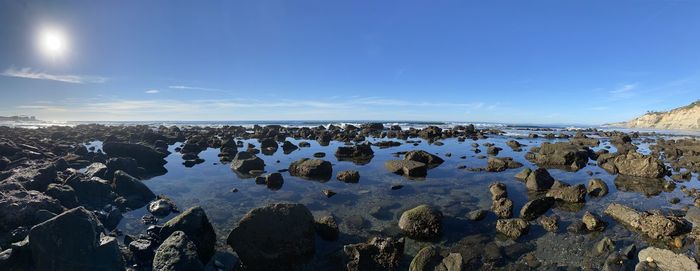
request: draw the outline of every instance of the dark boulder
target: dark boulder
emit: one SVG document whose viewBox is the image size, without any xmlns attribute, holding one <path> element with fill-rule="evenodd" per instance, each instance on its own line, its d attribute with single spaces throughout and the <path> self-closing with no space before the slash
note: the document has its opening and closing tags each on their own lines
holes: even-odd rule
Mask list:
<svg viewBox="0 0 700 271">
<path fill-rule="evenodd" d="M 249 270 L 292 270 L 313 254 L 315 250 L 314 238 L 315 228 L 315 222 L 311 213 L 303 204 L 274 204 L 263 207 L 256 208 L 247 213 L 230 233 L 226 241 L 239 256 L 243 265 Z"/>
<path fill-rule="evenodd" d="M 265 164 L 263 160 L 255 155 L 249 152 L 238 152 L 234 158 L 232 162 L 231 167 L 235 172 L 245 175 L 251 174 L 251 171 L 264 171 Z"/>
<path fill-rule="evenodd" d="M 393 271 L 398 270 L 400 262 L 404 254 L 404 239 L 374 237 L 366 243 L 346 245 L 343 248 L 344 253 L 347 258 L 345 271 Z"/>
<path fill-rule="evenodd" d="M 546 169 L 542 168 L 538 168 L 529 174 L 526 179 L 526 186 L 528 190 L 533 191 L 541 191 L 548 190 L 554 184 L 554 180 Z"/>
<path fill-rule="evenodd" d="M 152 147 L 142 144 L 115 142 L 104 142 L 102 149 L 109 157 L 130 157 L 135 159 L 141 167 L 160 167 L 167 163 L 164 159 L 168 154 Z"/>
<path fill-rule="evenodd" d="M 182 270 L 193 271 L 204 270 L 204 266 L 198 257 L 196 246 L 184 232 L 180 231 L 174 231 L 157 249 L 153 261 L 153 270 L 162 271 L 177 271 Z"/>
<path fill-rule="evenodd" d="M 151 201 L 156 198 L 155 194 L 144 184 L 139 180 L 135 178 L 123 171 L 119 170 L 114 173 L 113 184 L 114 191 L 120 196 L 126 199 L 126 205 L 132 209 L 137 209 L 143 207 Z"/>
<path fill-rule="evenodd" d="M 326 181 L 330 179 L 332 174 L 332 166 L 330 162 L 324 160 L 318 159 L 311 159 L 303 158 L 290 164 L 289 169 L 290 175 L 309 179 Z"/>
<path fill-rule="evenodd" d="M 20 226 L 24 226 L 28 227 L 37 224 L 36 214 L 41 210 L 45 210 L 54 213 L 62 213 L 64 209 L 59 202 L 60 201 L 33 190 L 26 190 L 20 185 L 16 183 L 4 183 L 0 185 L 0 231 L 4 232 L 8 232 Z"/>
<path fill-rule="evenodd" d="M 214 254 L 214 248 L 216 241 L 216 235 L 213 227 L 209 221 L 207 215 L 201 207 L 195 206 L 181 213 L 164 224 L 160 231 L 159 235 L 162 237 L 169 236 L 177 231 L 182 231 L 194 243 L 201 262 L 206 263 Z"/>
<path fill-rule="evenodd" d="M 415 239 L 424 240 L 428 240 L 438 238 L 442 232 L 442 214 L 439 210 L 427 205 L 420 205 L 412 209 L 403 212 L 398 223 L 400 229 L 408 236 Z"/>
</svg>

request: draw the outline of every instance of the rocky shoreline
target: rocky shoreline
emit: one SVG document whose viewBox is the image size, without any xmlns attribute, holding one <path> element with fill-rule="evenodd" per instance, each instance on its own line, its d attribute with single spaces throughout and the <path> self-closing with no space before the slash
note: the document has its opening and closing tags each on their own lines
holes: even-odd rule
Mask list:
<svg viewBox="0 0 700 271">
<path fill-rule="evenodd" d="M 294 270 L 315 269 L 306 264 L 318 255 L 317 242 L 338 242 L 341 229 L 334 215 L 316 216 L 302 203 L 281 202 L 253 208 L 225 236 L 218 236 L 204 208 L 196 206 L 182 210 L 166 195 L 157 195 L 143 181 L 166 173 L 166 156 L 180 155 L 186 168 L 206 162 L 199 155 L 207 149 L 219 149 L 219 163 L 226 163 L 238 177 L 250 178 L 272 190 L 280 190 L 286 175 L 324 183 L 334 178 L 345 183 L 357 183 L 364 174 L 358 170 L 346 170 L 334 173 L 333 164 L 321 156 L 297 159 L 281 172 L 266 172 L 266 162 L 258 156 L 276 153 L 280 149 L 285 155 L 309 146 L 309 140 L 326 147 L 332 142 L 343 143 L 334 152 L 335 158 L 359 166 L 368 164 L 375 157 L 375 150 L 425 142 L 438 146 L 448 139 L 462 142 L 483 140 L 504 135 L 502 130 L 460 126 L 449 129 L 434 127 L 405 130 L 376 123 L 358 126 L 299 128 L 277 126 L 171 127 L 85 125 L 31 129 L 0 127 L 0 270 Z M 605 234 L 612 226 L 646 238 L 648 247 L 624 246 L 609 236 L 600 236 L 591 247 L 580 247 L 603 260 L 593 269 L 612 270 L 697 270 L 697 230 L 693 224 L 700 222 L 700 192 L 683 184 L 692 181 L 700 169 L 700 142 L 693 138 L 673 140 L 642 133 L 605 132 L 592 129 L 577 132 L 536 129 L 527 138 L 544 138 L 554 141 L 530 146 L 521 142 L 526 138 L 512 138 L 502 146 L 472 143 L 471 147 L 476 156 L 484 148 L 485 167 L 463 169 L 496 173 L 515 170 L 521 187 L 494 181 L 489 187 L 491 210 L 472 210 L 464 217 L 448 216 L 432 202 L 425 202 L 402 212 L 393 223 L 399 230 L 393 235 L 376 234 L 364 242 L 341 244 L 342 249 L 326 255 L 324 268 L 335 270 L 442 270 L 505 269 L 512 270 L 555 269 L 563 266 L 537 259 L 536 253 L 521 242 L 542 231 L 549 232 L 548 238 Z M 694 204 L 661 210 L 640 210 L 623 202 L 615 202 L 597 210 L 587 211 L 575 220 L 564 223 L 559 217 L 547 214 L 553 209 L 580 210 L 590 200 L 606 197 L 612 189 L 592 172 L 584 184 L 571 184 L 555 179 L 549 172 L 553 169 L 574 172 L 592 167 L 599 168 L 616 177 L 615 188 L 651 195 L 678 189 Z M 395 154 L 397 159 L 382 161 L 385 170 L 411 180 L 423 178 L 439 167 L 458 150 L 449 149 L 442 155 L 417 149 Z M 484 217 L 495 216 L 493 229 L 506 245 L 478 247 L 484 241 L 473 240 L 465 233 L 459 244 L 445 244 L 444 237 L 449 223 L 466 223 L 476 229 L 485 225 Z M 149 213 L 142 218 L 148 229 L 137 235 L 124 234 L 117 227 L 124 213 L 145 207 Z M 520 154 L 535 167 L 530 168 L 512 157 L 498 156 L 504 147 Z M 518 211 L 511 197 L 519 191 L 526 191 L 527 201 Z M 640 153 L 638 145 L 643 140 L 650 145 L 650 153 Z M 323 195 L 331 197 L 337 193 L 324 188 Z M 611 143 L 611 148 L 600 148 L 602 141 Z M 88 146 L 88 142 L 101 142 L 100 147 Z M 255 140 L 258 144 L 244 144 L 243 140 Z M 173 153 L 168 148 L 180 142 Z M 225 237 L 225 245 L 216 241 Z"/>
</svg>

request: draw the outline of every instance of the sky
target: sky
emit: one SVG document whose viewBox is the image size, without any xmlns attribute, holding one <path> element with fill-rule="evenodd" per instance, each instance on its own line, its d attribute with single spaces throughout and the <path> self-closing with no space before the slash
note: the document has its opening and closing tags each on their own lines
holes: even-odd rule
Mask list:
<svg viewBox="0 0 700 271">
<path fill-rule="evenodd" d="M 521 1 L 329 1 L 325 0 L 265 1 L 0 1 L 0 115 L 34 114 L 38 119 L 62 121 L 77 120 L 109 121 L 150 120 L 406 120 L 491 122 L 531 124 L 599 124 L 627 120 L 651 110 L 667 110 L 700 100 L 700 1 L 661 0 Z"/>
</svg>

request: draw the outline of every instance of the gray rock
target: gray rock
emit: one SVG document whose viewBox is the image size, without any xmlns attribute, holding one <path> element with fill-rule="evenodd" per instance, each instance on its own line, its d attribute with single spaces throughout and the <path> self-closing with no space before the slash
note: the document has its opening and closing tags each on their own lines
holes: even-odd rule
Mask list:
<svg viewBox="0 0 700 271">
<path fill-rule="evenodd" d="M 472 221 L 479 221 L 484 219 L 488 213 L 486 210 L 482 210 L 480 209 L 478 210 L 471 211 L 466 215 L 467 219 L 468 219 Z"/>
<path fill-rule="evenodd" d="M 599 157 L 598 164 L 607 171 L 613 174 L 617 173 L 621 175 L 648 178 L 660 178 L 666 176 L 667 169 L 663 162 L 649 155 L 645 155 L 635 152 L 630 152 L 630 153 L 614 155 L 608 155 Z"/>
<path fill-rule="evenodd" d="M 581 221 L 582 221 L 588 231 L 602 231 L 606 228 L 607 224 L 606 222 L 605 222 L 596 215 L 587 211 L 583 216 Z"/>
<path fill-rule="evenodd" d="M 120 196 L 126 199 L 127 206 L 132 209 L 137 209 L 142 207 L 151 201 L 156 198 L 155 194 L 144 184 L 139 180 L 135 178 L 123 171 L 119 170 L 114 173 L 112 186 L 115 192 Z"/>
<path fill-rule="evenodd" d="M 201 207 L 195 206 L 183 212 L 165 223 L 160 230 L 159 236 L 169 236 L 175 232 L 180 231 L 184 232 L 191 241 L 195 244 L 199 258 L 202 263 L 206 263 L 214 254 L 214 248 L 216 241 L 216 235 L 213 227 L 209 221 L 207 215 Z"/>
<path fill-rule="evenodd" d="M 433 154 L 431 154 L 425 151 L 419 150 L 413 150 L 415 151 L 410 151 L 405 154 L 404 159 L 405 160 L 415 161 L 418 162 L 426 164 L 431 167 L 433 167 L 441 164 L 445 161 L 443 159 Z"/>
<path fill-rule="evenodd" d="M 427 175 L 427 168 L 428 170 L 427 164 L 420 162 L 413 161 L 409 160 L 391 160 L 385 162 L 385 167 L 391 172 L 398 174 L 411 177 L 423 177 Z"/>
<path fill-rule="evenodd" d="M 668 271 L 698 271 L 698 265 L 694 259 L 684 254 L 677 254 L 670 250 L 652 247 L 648 247 L 639 252 L 638 257 L 641 261 L 647 261 L 651 260 L 658 266 L 659 270 Z"/>
<path fill-rule="evenodd" d="M 358 171 L 354 170 L 343 170 L 345 171 L 341 171 L 336 175 L 336 179 L 343 182 L 350 183 L 357 183 L 359 180 L 360 176 Z"/>
<path fill-rule="evenodd" d="M 504 157 L 500 158 L 496 157 L 489 157 L 487 161 L 487 165 L 486 170 L 490 172 L 499 172 L 504 171 L 508 169 L 512 169 L 521 167 L 523 166 L 520 162 L 515 161 L 510 157 Z"/>
<path fill-rule="evenodd" d="M 608 237 L 604 237 L 599 241 L 595 244 L 595 250 L 594 252 L 599 255 L 603 254 L 607 254 L 615 249 L 615 246 L 612 240 Z"/>
<path fill-rule="evenodd" d="M 494 182 L 489 185 L 489 189 L 492 196 L 492 200 L 497 200 L 502 198 L 506 198 L 508 197 L 506 185 L 500 182 Z"/>
<path fill-rule="evenodd" d="M 542 168 L 538 168 L 529 174 L 526 180 L 526 187 L 531 191 L 541 191 L 548 190 L 554 184 L 554 180 L 546 169 Z"/>
<path fill-rule="evenodd" d="M 513 218 L 509 219 L 501 219 L 497 220 L 496 225 L 496 231 L 512 239 L 516 239 L 527 233 L 529 229 L 529 224 L 526 220 L 519 218 Z"/>
<path fill-rule="evenodd" d="M 153 261 L 153 271 L 169 271 L 190 270 L 195 271 L 200 270 L 204 270 L 204 266 L 198 257 L 196 245 L 192 242 L 184 232 L 180 231 L 174 231 L 157 249 Z"/>
<path fill-rule="evenodd" d="M 347 259 L 346 268 L 347 271 L 381 271 L 386 270 L 391 271 L 398 270 L 400 262 L 403 256 L 404 250 L 404 239 L 374 237 L 366 243 L 347 245 L 342 248 Z"/>
<path fill-rule="evenodd" d="M 554 204 L 555 200 L 551 197 L 542 197 L 527 202 L 520 210 L 520 217 L 528 221 L 533 220 L 542 215 L 546 213 Z"/>
<path fill-rule="evenodd" d="M 263 160 L 255 155 L 249 152 L 238 152 L 231 163 L 231 167 L 234 171 L 239 173 L 243 175 L 248 175 L 252 171 L 264 171 L 265 164 Z"/>
<path fill-rule="evenodd" d="M 432 246 L 428 246 L 421 249 L 414 257 L 411 262 L 408 271 L 434 271 L 441 263 L 442 259 L 437 248 Z"/>
<path fill-rule="evenodd" d="M 51 197 L 60 201 L 61 205 L 67 208 L 74 208 L 78 206 L 78 201 L 75 192 L 71 186 L 61 184 L 49 184 L 45 193 L 47 195 Z"/>
<path fill-rule="evenodd" d="M 32 228 L 29 233 L 30 245 L 33 260 L 37 270 L 123 270 L 124 266 L 118 244 L 115 238 L 103 235 L 103 229 L 99 221 L 93 214 L 82 207 L 78 207 L 65 212 Z"/>
<path fill-rule="evenodd" d="M 547 197 L 551 197 L 557 200 L 572 203 L 578 203 L 585 202 L 585 196 L 587 192 L 586 188 L 581 184 L 573 186 L 567 186 L 555 188 L 550 189 L 546 194 Z"/>
<path fill-rule="evenodd" d="M 399 220 L 399 228 L 408 236 L 415 239 L 434 239 L 440 236 L 442 232 L 442 213 L 434 208 L 427 205 L 420 205 L 412 209 L 403 212 Z"/>
<path fill-rule="evenodd" d="M 324 181 L 330 179 L 333 171 L 331 163 L 327 161 L 319 159 L 310 159 L 304 158 L 294 162 L 289 165 L 289 170 L 290 175 L 295 176 L 316 180 L 320 180 Z"/>
<path fill-rule="evenodd" d="M 58 200 L 54 199 L 34 190 L 26 190 L 20 185 L 15 182 L 10 184 L 4 184 L 0 191 L 0 231 L 4 232 L 8 232 L 17 227 L 21 226 L 25 226 L 29 227 L 36 224 L 35 216 L 38 211 L 45 210 L 55 213 L 62 213 L 64 209 L 61 205 Z"/>
<path fill-rule="evenodd" d="M 312 255 L 315 249 L 314 241 L 315 223 L 310 211 L 302 204 L 273 204 L 263 207 L 254 209 L 247 213 L 230 233 L 226 241 L 239 256 L 243 265 L 250 270 L 288 270 L 298 266 L 307 258 Z"/>
</svg>

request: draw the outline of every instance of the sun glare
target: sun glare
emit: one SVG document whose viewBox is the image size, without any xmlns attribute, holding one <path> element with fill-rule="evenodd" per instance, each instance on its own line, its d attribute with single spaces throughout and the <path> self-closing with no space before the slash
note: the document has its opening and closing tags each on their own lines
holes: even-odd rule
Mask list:
<svg viewBox="0 0 700 271">
<path fill-rule="evenodd" d="M 40 32 L 39 37 L 39 47 L 43 54 L 54 59 L 61 57 L 65 54 L 68 45 L 66 36 L 61 30 L 53 28 L 45 28 Z"/>
</svg>

